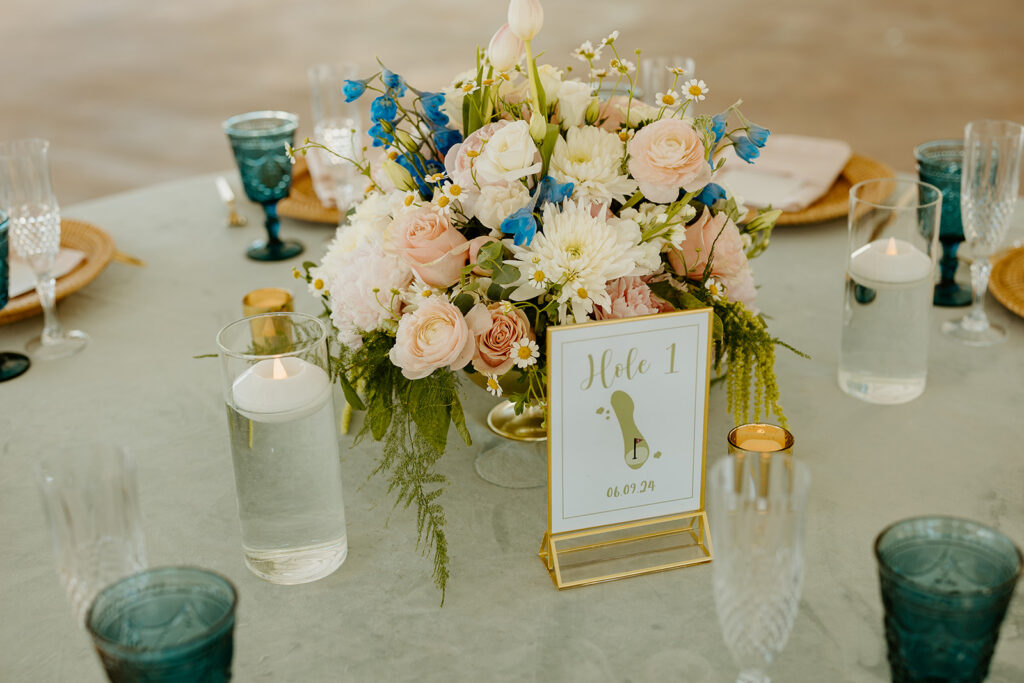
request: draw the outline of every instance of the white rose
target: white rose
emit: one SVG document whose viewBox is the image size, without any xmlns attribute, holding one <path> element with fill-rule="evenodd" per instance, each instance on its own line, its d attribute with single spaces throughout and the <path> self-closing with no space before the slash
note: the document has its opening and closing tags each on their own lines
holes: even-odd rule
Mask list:
<svg viewBox="0 0 1024 683">
<path fill-rule="evenodd" d="M 623 103 L 618 106 L 620 110 L 625 118 L 628 106 L 628 118 L 626 121 L 629 126 L 637 126 L 641 121 L 656 119 L 660 108 L 652 106 L 633 98 L 630 103 Z"/>
<path fill-rule="evenodd" d="M 518 120 L 502 127 L 494 133 L 484 146 L 474 166 L 480 184 L 508 183 L 538 172 L 542 167 L 540 154 L 529 132 L 529 125 L 526 121 Z"/>
<path fill-rule="evenodd" d="M 516 181 L 503 185 L 488 185 L 482 187 L 478 196 L 475 201 L 474 211 L 476 216 L 485 226 L 494 230 L 499 230 L 503 220 L 516 211 L 529 205 L 532 199 L 528 190 L 522 182 Z"/>
<path fill-rule="evenodd" d="M 589 85 L 576 80 L 569 80 L 562 83 L 558 91 L 559 113 L 561 124 L 564 128 L 579 126 L 583 124 L 587 109 L 591 102 L 592 97 Z"/>
<path fill-rule="evenodd" d="M 538 66 L 539 80 L 545 94 L 546 105 L 550 107 L 559 99 L 559 91 L 562 84 L 562 71 L 549 64 L 545 64 Z"/>
</svg>

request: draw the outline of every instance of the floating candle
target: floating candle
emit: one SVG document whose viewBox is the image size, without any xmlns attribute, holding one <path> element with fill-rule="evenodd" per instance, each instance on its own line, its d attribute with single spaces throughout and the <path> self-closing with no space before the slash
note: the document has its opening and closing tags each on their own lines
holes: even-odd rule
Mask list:
<svg viewBox="0 0 1024 683">
<path fill-rule="evenodd" d="M 891 284 L 899 284 L 915 282 L 930 276 L 933 267 L 932 259 L 918 248 L 906 241 L 889 236 L 888 240 L 881 239 L 873 241 L 857 250 L 851 255 L 849 267 L 850 274 L 859 280 L 863 280 L 870 284 L 882 283 Z"/>
<path fill-rule="evenodd" d="M 322 368 L 294 356 L 262 360 L 245 370 L 233 383 L 232 394 L 236 409 L 250 419 L 263 422 L 281 422 L 300 418 L 315 412 L 332 396 L 328 375 Z"/>
</svg>

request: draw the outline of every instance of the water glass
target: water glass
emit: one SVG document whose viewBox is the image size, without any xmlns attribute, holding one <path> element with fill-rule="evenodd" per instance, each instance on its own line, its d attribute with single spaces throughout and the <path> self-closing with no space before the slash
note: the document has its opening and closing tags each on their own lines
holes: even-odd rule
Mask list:
<svg viewBox="0 0 1024 683">
<path fill-rule="evenodd" d="M 256 111 L 234 116 L 224 121 L 223 126 L 233 150 L 247 197 L 252 201 L 260 203 L 264 210 L 268 240 L 254 242 L 247 251 L 248 258 L 261 261 L 277 261 L 295 257 L 303 251 L 303 246 L 295 240 L 282 241 L 278 235 L 280 226 L 276 205 L 279 200 L 287 197 L 291 182 L 292 162 L 288 156 L 286 145 L 294 144 L 294 135 L 298 125 L 298 117 L 291 113 L 276 111 Z"/>
<path fill-rule="evenodd" d="M 844 289 L 838 375 L 839 386 L 846 393 L 870 403 L 893 404 L 909 402 L 925 390 L 934 278 L 942 198 L 940 190 L 931 184 L 907 179 L 877 179 L 855 184 L 850 191 L 847 270 Z"/>
<path fill-rule="evenodd" d="M 942 253 L 940 261 L 940 281 L 935 285 L 933 300 L 934 305 L 949 307 L 965 306 L 971 304 L 971 291 L 955 282 L 955 274 L 959 264 L 957 253 L 959 245 L 965 239 L 962 225 L 960 199 L 961 177 L 964 145 L 962 140 L 935 140 L 918 145 L 914 151 L 920 181 L 935 185 L 942 193 L 942 206 L 940 222 L 939 241 L 942 246 Z"/>
<path fill-rule="evenodd" d="M 306 155 L 316 193 L 325 205 L 338 207 L 344 219 L 344 213 L 360 195 L 357 186 L 359 171 L 353 162 L 359 153 L 362 127 L 360 112 L 356 104 L 346 102 L 342 91 L 345 80 L 358 78 L 358 66 L 351 63 L 336 64 L 321 64 L 310 67 L 308 73 L 314 122 L 314 133 L 313 140 L 327 147 L 331 152 L 319 149 L 312 150 Z"/>
<path fill-rule="evenodd" d="M 893 681 L 900 683 L 914 681 L 950 681 L 962 683 L 985 680 L 998 637 L 999 630 L 1022 569 L 1021 551 L 1004 534 L 975 522 L 947 517 L 919 517 L 898 522 L 883 530 L 875 541 L 875 553 L 878 564 L 889 662 Z"/>
<path fill-rule="evenodd" d="M 230 680 L 237 595 L 235 588 L 227 579 L 210 571 L 189 567 L 168 567 L 148 570 L 123 579 L 102 591 L 89 608 L 86 625 L 110 680 L 116 683 L 154 682 L 171 683 L 218 683 Z"/>
<path fill-rule="evenodd" d="M 8 255 L 8 228 L 9 222 L 5 213 L 0 209 L 0 311 L 6 306 L 8 299 L 9 284 Z M 28 368 L 30 364 L 29 358 L 19 353 L 9 352 L 0 352 L 0 382 L 12 379 L 24 373 Z"/>
<path fill-rule="evenodd" d="M 44 459 L 38 464 L 37 475 L 52 540 L 60 580 L 64 586 L 76 617 L 81 621 L 91 600 L 106 585 L 146 567 L 146 548 L 140 520 L 135 464 L 129 452 L 121 448 L 89 446 L 72 448 Z"/>
<path fill-rule="evenodd" d="M 990 259 L 1002 242 L 1009 228 L 1018 194 L 1022 151 L 1024 147 L 1024 127 L 1017 123 L 1006 121 L 981 120 L 968 123 L 965 129 L 963 166 L 961 184 L 961 210 L 964 233 L 972 253 L 971 273 L 973 300 L 970 311 L 961 320 L 945 322 L 942 332 L 963 343 L 974 346 L 987 346 L 1005 340 L 1006 330 L 990 323 L 984 311 L 984 300 L 992 267 Z"/>
<path fill-rule="evenodd" d="M 56 314 L 56 278 L 51 274 L 60 248 L 61 219 L 59 206 L 52 188 L 48 158 L 49 142 L 41 139 L 24 139 L 0 144 L 0 207 L 8 216 L 10 245 L 30 266 L 36 278 L 36 289 L 44 315 L 44 325 L 41 336 L 28 342 L 26 349 L 32 357 L 41 360 L 50 360 L 65 357 L 81 351 L 87 345 L 88 335 L 78 330 L 64 330 Z"/>
<path fill-rule="evenodd" d="M 783 450 L 750 450 L 742 457 L 735 452 L 722 458 L 711 468 L 709 481 L 711 534 L 714 540 L 713 584 L 716 609 L 724 639 L 741 671 L 737 681 L 751 683 L 769 680 L 765 671 L 785 645 L 797 612 L 804 574 L 803 530 L 810 473 L 806 465 L 795 460 L 783 443 Z"/>
<path fill-rule="evenodd" d="M 677 56 L 660 56 L 643 58 L 640 63 L 640 84 L 643 92 L 639 96 L 648 104 L 654 104 L 657 93 L 671 90 L 674 82 L 676 90 L 680 95 L 679 103 L 685 102 L 684 95 L 681 91 L 683 83 L 694 77 L 695 69 L 695 63 L 692 58 Z M 673 67 L 680 67 L 686 70 L 684 75 L 677 76 L 668 70 Z M 692 116 L 697 103 L 691 102 L 686 112 Z"/>
<path fill-rule="evenodd" d="M 258 576 L 273 583 L 294 584 L 314 581 L 332 573 L 344 562 L 348 551 L 337 428 L 334 409 L 325 324 L 315 317 L 296 313 L 269 313 L 238 320 L 222 329 L 217 338 L 221 360 L 245 564 Z"/>
</svg>

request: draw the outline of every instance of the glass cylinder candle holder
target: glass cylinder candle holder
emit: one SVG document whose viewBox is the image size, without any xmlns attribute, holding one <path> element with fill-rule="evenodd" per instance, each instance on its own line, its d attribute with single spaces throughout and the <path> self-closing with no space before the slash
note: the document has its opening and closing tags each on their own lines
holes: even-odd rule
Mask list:
<svg viewBox="0 0 1024 683">
<path fill-rule="evenodd" d="M 319 319 L 305 314 L 283 312 L 265 314 L 236 321 L 221 330 L 217 338 L 221 358 L 244 557 L 249 568 L 260 577 L 273 583 L 296 584 L 321 579 L 339 568 L 348 554 L 337 431 L 330 378 L 326 327 Z M 266 329 L 285 329 L 289 332 L 269 339 L 253 332 Z"/>
<path fill-rule="evenodd" d="M 877 179 L 856 184 L 850 191 L 849 234 L 846 281 L 844 290 L 838 376 L 839 385 L 844 392 L 871 403 L 896 404 L 913 400 L 925 390 L 930 320 L 942 200 L 941 192 L 933 185 L 909 179 Z"/>
</svg>

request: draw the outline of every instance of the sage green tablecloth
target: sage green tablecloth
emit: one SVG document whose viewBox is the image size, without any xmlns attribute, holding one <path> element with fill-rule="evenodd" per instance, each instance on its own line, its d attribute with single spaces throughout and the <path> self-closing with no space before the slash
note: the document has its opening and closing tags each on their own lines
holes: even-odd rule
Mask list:
<svg viewBox="0 0 1024 683">
<path fill-rule="evenodd" d="M 85 633 L 76 626 L 59 585 L 32 470 L 43 454 L 93 441 L 128 445 L 138 458 L 142 513 L 152 564 L 194 564 L 218 570 L 236 583 L 240 591 L 234 672 L 238 681 L 403 680 L 731 681 L 736 673 L 718 628 L 711 590 L 711 564 L 558 593 L 535 555 L 546 525 L 545 490 L 507 490 L 485 483 L 473 471 L 474 452 L 493 442 L 482 420 L 493 400 L 467 382 L 473 448 L 453 445 L 441 463 L 451 483 L 445 497 L 453 569 L 445 607 L 430 579 L 430 565 L 416 549 L 413 511 L 393 509 L 381 479 L 367 480 L 379 451 L 372 441 L 351 449 L 351 436 L 341 439 L 350 553 L 340 571 L 318 583 L 288 587 L 261 582 L 243 566 L 217 360 L 191 357 L 215 351 L 214 335 L 222 325 L 239 317 L 242 294 L 260 286 L 299 287 L 289 274 L 294 263 L 257 263 L 244 258 L 245 245 L 262 231 L 258 207 L 241 200 L 251 226 L 229 230 L 211 178 L 203 176 L 65 208 L 65 215 L 97 223 L 114 236 L 120 249 L 148 262 L 141 268 L 114 263 L 94 282 L 58 307 L 65 324 L 87 330 L 92 340 L 82 355 L 34 366 L 26 376 L 0 385 L 0 613 L 0 681 L 102 681 L 102 674 Z M 871 543 L 883 525 L 923 512 L 960 515 L 994 525 L 1024 544 L 1024 453 L 1020 433 L 1024 396 L 1024 323 L 990 300 L 989 315 L 1009 328 L 1009 343 L 988 350 L 960 347 L 938 334 L 939 323 L 961 312 L 935 308 L 927 391 L 910 405 L 872 406 L 841 394 L 835 380 L 846 233 L 844 221 L 777 230 L 771 249 L 755 263 L 760 305 L 772 318 L 772 331 L 813 356 L 804 361 L 780 349 L 776 369 L 799 455 L 812 468 L 803 599 L 789 643 L 771 670 L 778 681 L 879 681 L 888 679 L 879 594 Z M 1024 597 L 1017 597 L 1005 621 L 990 680 L 1024 681 Z M 711 400 L 709 464 L 722 455 L 729 426 L 723 388 L 715 388 Z M 284 221 L 283 234 L 304 240 L 310 260 L 319 257 L 333 229 Z M 19 348 L 40 329 L 40 317 L 0 328 L 0 348 Z M 297 290 L 298 308 L 316 312 L 314 299 Z"/>
</svg>

